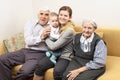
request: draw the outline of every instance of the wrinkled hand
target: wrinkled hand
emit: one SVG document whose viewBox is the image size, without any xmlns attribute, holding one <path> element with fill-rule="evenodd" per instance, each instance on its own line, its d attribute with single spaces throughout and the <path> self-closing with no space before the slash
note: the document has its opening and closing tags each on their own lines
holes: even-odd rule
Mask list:
<svg viewBox="0 0 120 80">
<path fill-rule="evenodd" d="M 40 37 L 43 41 L 46 37 L 48 37 L 49 36 L 51 29 L 50 27 L 46 27 L 46 29 L 45 27 Z"/>
<path fill-rule="evenodd" d="M 73 80 L 81 73 L 87 70 L 87 67 L 85 66 L 82 67 L 71 71 L 70 72 L 67 76 L 68 80 Z"/>
<path fill-rule="evenodd" d="M 78 69 L 77 69 L 70 71 L 70 72 L 67 76 L 68 80 L 74 80 L 79 73 L 80 73 Z"/>
</svg>

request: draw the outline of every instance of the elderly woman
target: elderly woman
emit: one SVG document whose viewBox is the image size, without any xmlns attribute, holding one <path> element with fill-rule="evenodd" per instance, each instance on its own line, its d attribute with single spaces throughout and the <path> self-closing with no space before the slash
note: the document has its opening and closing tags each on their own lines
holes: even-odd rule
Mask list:
<svg viewBox="0 0 120 80">
<path fill-rule="evenodd" d="M 69 64 L 66 70 L 63 75 L 64 75 L 63 80 L 97 80 L 98 77 L 102 75 L 105 71 L 105 65 L 106 61 L 107 49 L 105 44 L 102 38 L 98 37 L 100 36 L 96 34 L 95 31 L 97 28 L 97 26 L 95 22 L 91 20 L 85 20 L 84 22 L 83 20 L 82 27 L 82 33 L 76 34 L 75 37 L 73 41 L 73 51 L 75 55 L 71 62 Z"/>
</svg>

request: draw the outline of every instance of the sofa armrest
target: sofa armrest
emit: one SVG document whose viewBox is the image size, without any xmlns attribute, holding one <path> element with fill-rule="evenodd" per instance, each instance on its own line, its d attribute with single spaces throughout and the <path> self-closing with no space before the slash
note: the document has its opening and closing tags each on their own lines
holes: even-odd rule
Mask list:
<svg viewBox="0 0 120 80">
<path fill-rule="evenodd" d="M 4 44 L 2 41 L 0 44 L 0 55 L 5 53 Z"/>
</svg>

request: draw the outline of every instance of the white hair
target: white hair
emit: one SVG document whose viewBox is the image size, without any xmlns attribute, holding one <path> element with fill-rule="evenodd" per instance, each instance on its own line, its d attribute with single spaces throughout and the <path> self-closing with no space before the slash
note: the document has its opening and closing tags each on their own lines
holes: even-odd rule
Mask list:
<svg viewBox="0 0 120 80">
<path fill-rule="evenodd" d="M 88 23 L 87 22 L 93 25 L 94 28 L 97 29 L 97 25 L 95 21 L 96 20 L 90 19 L 86 19 L 88 20 L 84 20 L 82 23 L 82 27 L 84 24 L 84 23 Z"/>
<path fill-rule="evenodd" d="M 40 7 L 39 10 L 42 11 L 49 11 L 50 13 L 49 7 L 45 6 L 44 7 Z"/>
</svg>

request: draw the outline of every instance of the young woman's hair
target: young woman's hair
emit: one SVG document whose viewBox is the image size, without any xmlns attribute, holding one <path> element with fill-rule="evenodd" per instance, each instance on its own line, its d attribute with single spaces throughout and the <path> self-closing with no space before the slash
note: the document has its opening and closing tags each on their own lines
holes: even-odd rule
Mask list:
<svg viewBox="0 0 120 80">
<path fill-rule="evenodd" d="M 59 10 L 59 14 L 61 10 L 64 10 L 69 12 L 69 16 L 72 17 L 72 9 L 68 6 L 62 6 Z"/>
</svg>

